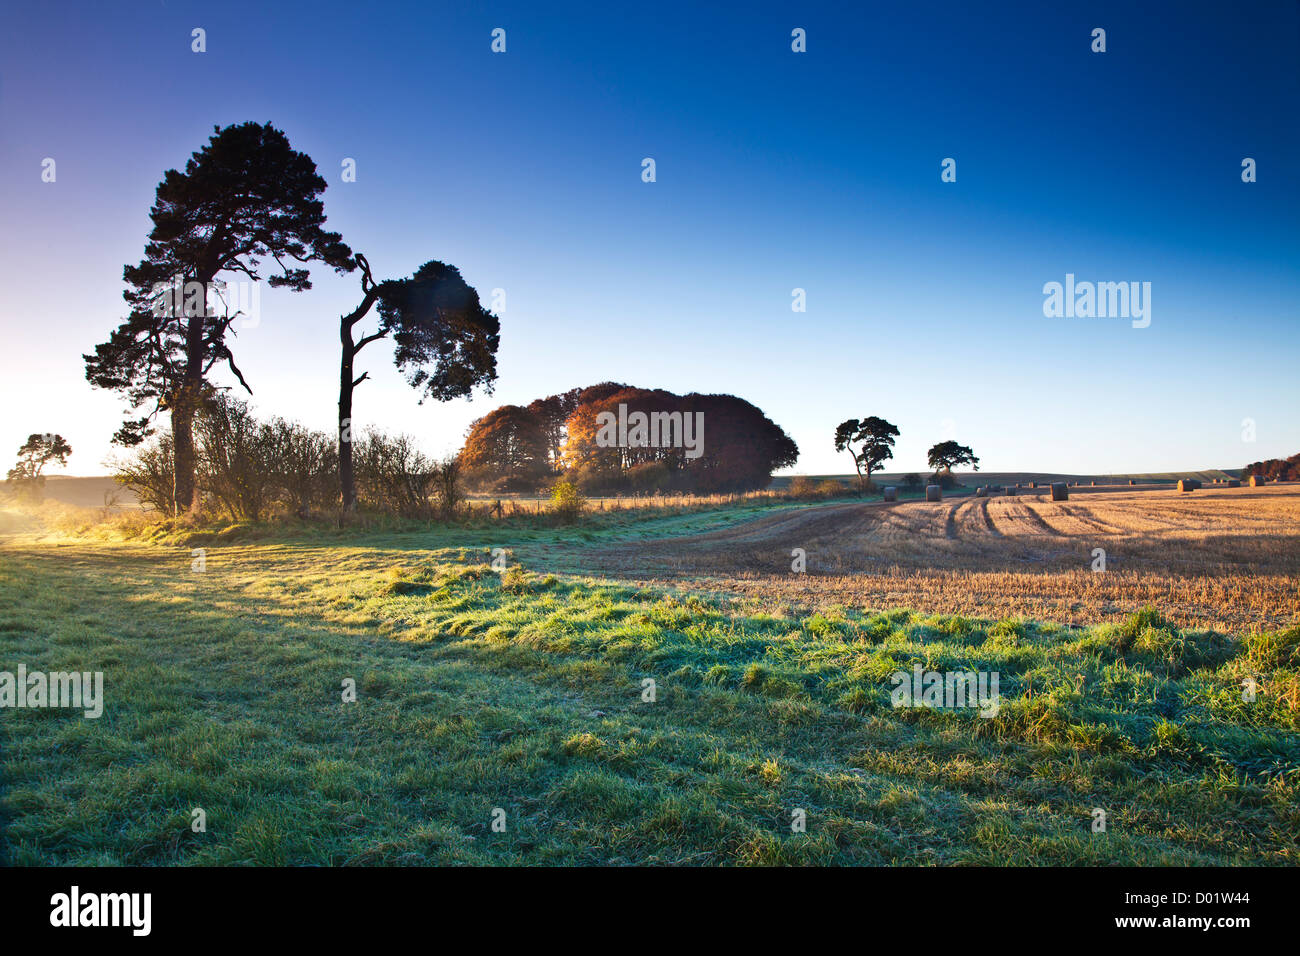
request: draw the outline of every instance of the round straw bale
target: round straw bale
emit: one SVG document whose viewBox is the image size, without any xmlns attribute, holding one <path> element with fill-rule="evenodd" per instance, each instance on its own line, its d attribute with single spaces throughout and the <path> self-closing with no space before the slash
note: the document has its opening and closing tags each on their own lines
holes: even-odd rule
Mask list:
<svg viewBox="0 0 1300 956">
<path fill-rule="evenodd" d="M 1063 501 L 1068 500 L 1068 488 L 1065 482 L 1056 482 L 1051 484 L 1051 496 L 1053 501 Z"/>
<path fill-rule="evenodd" d="M 927 486 L 926 491 L 926 502 L 936 502 L 942 500 L 942 491 L 940 486 L 932 484 Z"/>
</svg>

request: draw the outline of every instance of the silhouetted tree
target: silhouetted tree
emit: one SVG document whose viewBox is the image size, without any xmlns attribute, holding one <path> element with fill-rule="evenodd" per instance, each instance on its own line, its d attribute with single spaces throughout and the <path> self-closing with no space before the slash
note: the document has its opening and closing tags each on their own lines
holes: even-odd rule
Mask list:
<svg viewBox="0 0 1300 956">
<path fill-rule="evenodd" d="M 428 397 L 440 402 L 470 395 L 474 388 L 482 385 L 489 394 L 496 375 L 496 354 L 499 344 L 499 319 L 482 307 L 476 290 L 465 282 L 457 268 L 434 260 L 423 264 L 409 279 L 375 282 L 367 259 L 358 253 L 354 263 L 361 268 L 362 301 L 354 311 L 340 317 L 341 357 L 339 403 L 339 470 L 343 509 L 346 513 L 355 510 L 357 499 L 352 450 L 352 401 L 354 388 L 369 377 L 367 372 L 354 377 L 355 355 L 370 342 L 390 336 L 394 343 L 394 364 L 404 373 L 410 385 L 421 392 L 420 403 Z M 378 304 L 379 320 L 377 331 L 354 341 L 353 327 Z"/>
<path fill-rule="evenodd" d="M 31 434 L 18 451 L 18 459 L 16 465 L 8 471 L 7 477 L 10 482 L 32 486 L 40 485 L 44 482 L 43 469 L 52 462 L 60 466 L 66 465 L 66 459 L 72 452 L 72 448 L 60 434 Z"/>
<path fill-rule="evenodd" d="M 870 487 L 870 473 L 886 460 L 892 458 L 895 439 L 900 434 L 897 427 L 877 416 L 870 416 L 860 421 L 856 419 L 847 420 L 837 427 L 834 438 L 836 451 L 849 451 L 853 458 L 858 475 L 860 487 L 864 490 Z M 861 451 L 853 451 L 853 445 L 861 445 Z"/>
<path fill-rule="evenodd" d="M 960 445 L 956 441 L 950 440 L 936 444 L 929 449 L 928 456 L 928 463 L 935 470 L 934 475 L 938 477 L 940 470 L 949 475 L 953 467 L 963 464 L 970 464 L 976 472 L 979 468 L 978 464 L 979 460 L 973 453 L 970 447 Z"/>
<path fill-rule="evenodd" d="M 201 403 L 209 397 L 208 373 L 222 362 L 251 394 L 226 340 L 232 323 L 241 314 L 224 295 L 223 273 L 257 284 L 260 261 L 271 257 L 282 271 L 267 278 L 270 285 L 300 291 L 311 288 L 308 269 L 290 264 L 320 261 L 343 273 L 352 268 L 350 251 L 337 234 L 323 230 L 325 217 L 320 195 L 327 186 L 310 157 L 292 149 L 283 131 L 252 122 L 220 128 L 187 162 L 184 172 L 166 171 L 150 213 L 153 224 L 141 263 L 123 268 L 129 314 L 108 340 L 85 357 L 87 379 L 95 386 L 124 392 L 133 411 L 148 409 L 144 416 L 125 422 L 114 438 L 121 445 L 137 445 L 151 430 L 152 421 L 162 410 L 171 412 L 174 477 L 173 510 L 198 509 L 193 423 Z"/>
</svg>

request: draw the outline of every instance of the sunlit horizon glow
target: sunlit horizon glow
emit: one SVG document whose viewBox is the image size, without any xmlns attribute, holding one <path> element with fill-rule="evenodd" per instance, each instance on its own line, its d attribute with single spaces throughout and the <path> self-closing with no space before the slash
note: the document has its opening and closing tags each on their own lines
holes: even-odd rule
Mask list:
<svg viewBox="0 0 1300 956">
<path fill-rule="evenodd" d="M 470 422 L 492 409 L 607 380 L 683 393 L 732 393 L 758 406 L 800 445 L 796 474 L 847 474 L 850 460 L 831 445 L 839 421 L 879 414 L 902 430 L 888 473 L 924 472 L 926 448 L 948 437 L 973 447 L 985 472 L 1113 474 L 1228 468 L 1300 452 L 1300 126 L 1300 6 L 1267 4 L 1234 10 L 1208 4 L 1056 11 L 1029 4 L 987 11 L 936 3 L 929 14 L 753 4 L 743 15 L 661 4 L 654 17 L 581 7 L 395 10 L 321 2 L 312 17 L 248 4 L 13 9 L 0 43 L 0 199 L 5 346 L 0 355 L 0 458 L 6 465 L 30 432 L 60 432 L 75 449 L 65 475 L 104 475 L 125 403 L 85 383 L 82 358 L 122 320 L 122 265 L 140 260 L 156 183 L 203 144 L 217 124 L 270 120 L 325 176 L 327 222 L 385 278 L 408 275 L 429 258 L 456 264 L 485 301 L 506 290 L 495 394 L 422 407 L 379 341 L 362 353 L 355 422 L 414 435 L 429 455 L 456 451 Z M 296 294 L 262 287 L 260 321 L 231 342 L 258 411 L 333 432 L 337 398 L 338 318 L 359 300 L 358 279 L 313 268 L 314 289 Z M 1118 318 L 1045 318 L 1043 285 L 1078 280 L 1151 283 L 1149 328 Z M 807 29 L 808 53 L 790 53 L 790 29 Z M 1108 52 L 1089 52 L 1092 27 L 1107 28 Z M 490 53 L 490 31 L 508 29 L 508 53 Z M 190 52 L 192 27 L 207 30 L 208 53 Z M 956 158 L 958 182 L 940 183 L 940 162 Z M 1257 160 L 1258 182 L 1241 182 L 1242 158 Z M 57 160 L 57 182 L 41 183 L 42 158 Z M 656 159 L 657 183 L 641 182 L 641 160 Z M 341 182 L 342 159 L 356 159 L 357 182 Z M 806 289 L 807 312 L 791 312 L 792 289 Z M 341 48 L 356 52 L 346 64 L 321 53 Z"/>
</svg>

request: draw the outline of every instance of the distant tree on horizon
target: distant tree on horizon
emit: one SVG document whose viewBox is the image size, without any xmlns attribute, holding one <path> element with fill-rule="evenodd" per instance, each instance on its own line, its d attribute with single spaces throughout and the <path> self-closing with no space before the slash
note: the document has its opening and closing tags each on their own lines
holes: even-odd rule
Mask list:
<svg viewBox="0 0 1300 956">
<path fill-rule="evenodd" d="M 391 336 L 394 343 L 394 363 L 412 387 L 421 392 L 420 403 L 429 398 L 440 402 L 470 395 L 475 387 L 482 386 L 490 395 L 496 376 L 496 354 L 499 344 L 499 319 L 482 307 L 477 291 L 465 282 L 457 267 L 434 260 L 425 263 L 409 278 L 375 283 L 369 262 L 359 253 L 353 259 L 361 271 L 362 301 L 354 310 L 340 317 L 341 360 L 338 411 L 338 452 L 342 507 L 346 514 L 356 510 L 357 496 L 353 455 L 352 424 L 353 391 L 369 377 L 367 371 L 354 378 L 355 356 L 370 342 Z M 353 329 L 377 304 L 380 322 L 376 331 L 354 341 Z"/>
<path fill-rule="evenodd" d="M 900 432 L 896 426 L 877 416 L 870 416 L 861 420 L 851 419 L 841 423 L 836 429 L 834 437 L 835 450 L 848 451 L 853 458 L 859 481 L 860 490 L 867 490 L 871 483 L 870 474 L 885 461 L 893 457 L 893 447 Z M 853 445 L 861 445 L 860 451 L 854 451 Z"/>
<path fill-rule="evenodd" d="M 1277 481 L 1289 481 L 1300 480 L 1300 453 L 1285 459 L 1271 459 L 1250 463 L 1243 469 L 1242 477 L 1247 478 L 1253 475 Z"/>
<path fill-rule="evenodd" d="M 934 470 L 934 477 L 939 477 L 941 471 L 946 475 L 950 475 L 953 467 L 964 464 L 970 464 L 975 472 L 979 470 L 979 459 L 974 454 L 970 447 L 961 445 L 952 439 L 937 444 L 931 447 L 928 453 L 928 463 Z"/>
<path fill-rule="evenodd" d="M 300 265 L 319 261 L 342 273 L 353 269 L 350 251 L 337 233 L 326 231 L 321 194 L 327 186 L 310 157 L 292 149 L 284 133 L 270 125 L 250 122 L 215 129 L 208 143 L 192 154 L 183 172 L 168 169 L 158 187 L 150 215 L 153 225 L 140 264 L 123 268 L 129 314 L 108 340 L 84 357 L 87 380 L 96 387 L 123 392 L 133 411 L 148 409 L 145 415 L 125 422 L 113 439 L 119 445 L 136 446 L 150 433 L 157 414 L 170 411 L 174 470 L 173 512 L 199 508 L 193 419 L 213 391 L 207 375 L 223 362 L 248 393 L 253 392 L 235 362 L 226 337 L 239 314 L 223 296 L 226 274 L 254 284 L 260 281 L 259 264 L 270 257 L 282 271 L 267 278 L 270 286 L 302 291 L 312 288 L 308 270 Z M 212 303 L 225 301 L 221 315 Z"/>
<path fill-rule="evenodd" d="M 16 465 L 8 471 L 7 478 L 11 483 L 38 486 L 44 483 L 43 469 L 51 462 L 65 467 L 67 458 L 72 452 L 72 448 L 61 435 L 46 433 L 30 434 L 26 441 L 18 450 L 18 459 Z"/>
</svg>

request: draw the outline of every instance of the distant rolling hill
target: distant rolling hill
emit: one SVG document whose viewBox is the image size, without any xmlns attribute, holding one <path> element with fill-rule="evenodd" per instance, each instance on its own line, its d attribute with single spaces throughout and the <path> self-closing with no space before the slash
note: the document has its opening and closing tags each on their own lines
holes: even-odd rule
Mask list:
<svg viewBox="0 0 1300 956">
<path fill-rule="evenodd" d="M 44 494 L 45 499 L 79 507 L 92 508 L 101 508 L 115 499 L 118 507 L 138 507 L 139 501 L 132 492 L 119 484 L 111 476 L 81 477 L 50 475 L 46 479 Z"/>
<path fill-rule="evenodd" d="M 1156 473 L 1074 474 L 1036 472 L 954 472 L 953 476 L 961 485 L 972 487 L 982 485 L 1044 484 L 1060 481 L 1089 485 L 1095 481 L 1098 486 L 1121 484 L 1126 486 L 1131 479 L 1139 484 L 1172 484 L 1183 478 L 1196 478 L 1208 483 L 1216 479 L 1239 478 L 1243 469 L 1212 469 Z M 916 474 L 925 483 L 929 472 L 886 472 L 872 474 L 872 481 L 878 485 L 900 485 L 907 474 Z M 834 480 L 850 485 L 856 483 L 858 476 L 851 474 L 807 475 L 813 481 Z M 781 490 L 787 486 L 794 475 L 773 477 L 771 488 Z"/>
<path fill-rule="evenodd" d="M 1126 485 L 1130 479 L 1142 484 L 1172 484 L 1182 478 L 1197 478 L 1203 481 L 1240 477 L 1242 469 L 1205 469 L 1162 473 L 1074 474 L 1034 472 L 955 472 L 954 477 L 963 486 L 1026 484 L 1032 481 L 1042 484 L 1058 481 L 1087 485 L 1094 481 L 1100 486 L 1119 484 Z M 47 476 L 45 499 L 79 507 L 100 508 L 106 504 L 105 495 L 115 498 L 119 508 L 138 507 L 138 500 L 129 490 L 118 484 L 109 476 L 85 477 L 57 476 Z M 901 485 L 903 479 L 909 472 L 874 473 L 872 477 L 874 483 Z M 834 480 L 850 486 L 856 482 L 856 476 L 849 474 L 807 475 L 815 481 Z M 770 488 L 783 490 L 794 476 L 774 476 Z M 928 474 L 915 472 L 925 482 Z"/>
</svg>

